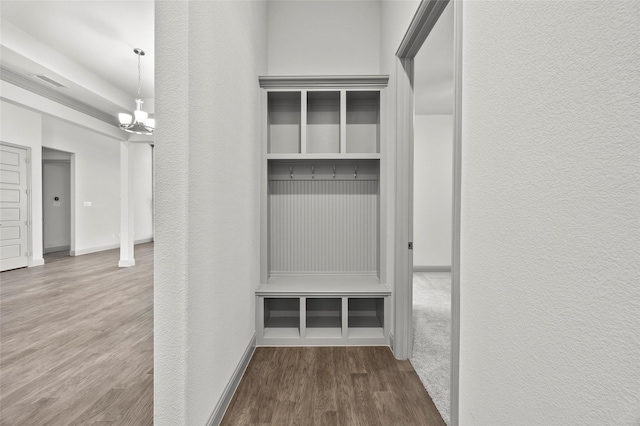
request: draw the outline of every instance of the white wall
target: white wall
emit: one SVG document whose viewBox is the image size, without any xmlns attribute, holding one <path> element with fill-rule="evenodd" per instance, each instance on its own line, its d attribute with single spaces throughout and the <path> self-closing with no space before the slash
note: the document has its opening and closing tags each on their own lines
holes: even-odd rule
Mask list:
<svg viewBox="0 0 640 426">
<path fill-rule="evenodd" d="M 418 269 L 426 267 L 451 267 L 452 197 L 452 181 L 453 165 L 452 161 L 453 147 L 453 115 L 416 115 L 414 125 L 414 227 L 413 238 L 414 246 L 413 255 L 414 267 Z"/>
<path fill-rule="evenodd" d="M 120 142 L 113 139 L 52 117 L 43 116 L 43 146 L 72 153 L 72 185 L 75 189 L 73 211 L 75 218 L 75 232 L 73 233 L 72 252 L 77 255 L 119 247 L 120 243 Z M 134 229 L 136 241 L 147 241 L 153 238 L 152 215 L 152 183 L 151 147 L 146 144 L 134 144 L 134 158 L 135 216 Z M 83 202 L 91 202 L 91 206 L 85 206 Z"/>
<path fill-rule="evenodd" d="M 265 2 L 216 1 L 212 2 L 156 2 L 156 117 L 159 125 L 156 131 L 156 208 L 154 376 L 154 425 L 205 425 L 255 333 L 255 289 L 259 283 L 260 198 L 259 193 L 260 90 L 257 76 L 266 74 L 266 33 L 267 11 Z"/>
<path fill-rule="evenodd" d="M 72 208 L 75 220 L 75 230 L 72 243 L 72 253 L 77 255 L 119 246 L 120 218 L 120 190 L 119 186 L 120 174 L 119 154 L 120 142 L 51 117 L 43 116 L 43 146 L 50 148 L 73 153 L 73 165 L 72 186 L 75 191 Z M 92 202 L 90 207 L 84 206 L 84 202 Z"/>
<path fill-rule="evenodd" d="M 640 3 L 631 1 L 583 2 L 464 2 L 462 175 L 460 425 L 637 424 L 640 420 L 640 285 L 640 193 L 637 185 L 640 180 L 640 54 Z"/>
<path fill-rule="evenodd" d="M 367 75 L 380 74 L 380 2 L 376 1 L 268 1 L 268 75 Z"/>
<path fill-rule="evenodd" d="M 0 141 L 30 148 L 31 162 L 30 166 L 31 194 L 31 244 L 32 256 L 29 262 L 29 266 L 36 266 L 44 264 L 42 242 L 43 238 L 42 219 L 42 122 L 41 115 L 8 102 L 3 99 L 0 103 Z"/>
</svg>

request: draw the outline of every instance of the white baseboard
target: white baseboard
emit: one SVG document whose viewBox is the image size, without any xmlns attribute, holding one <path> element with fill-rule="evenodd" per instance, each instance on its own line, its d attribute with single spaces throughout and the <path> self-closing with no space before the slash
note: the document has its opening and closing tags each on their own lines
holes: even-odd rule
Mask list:
<svg viewBox="0 0 640 426">
<path fill-rule="evenodd" d="M 45 254 L 62 251 L 68 251 L 70 248 L 69 244 L 64 246 L 53 247 L 45 248 L 43 251 L 44 255 Z"/>
<path fill-rule="evenodd" d="M 44 258 L 35 258 L 31 260 L 30 265 L 28 265 L 28 267 L 32 267 L 41 266 L 45 264 Z"/>
<path fill-rule="evenodd" d="M 109 250 L 120 248 L 120 242 L 107 245 L 76 250 L 70 250 L 70 256 L 77 256 Z M 154 241 L 153 237 L 149 237 L 134 241 L 134 245 L 146 243 Z"/>
<path fill-rule="evenodd" d="M 413 270 L 413 272 L 451 272 L 451 266 L 443 265 L 433 265 L 429 266 L 419 265 L 414 265 Z"/>
<path fill-rule="evenodd" d="M 256 348 L 256 335 L 254 334 L 242 357 L 217 404 L 207 423 L 207 426 L 218 426 L 221 422 L 234 394 L 242 378 L 248 364 Z"/>
</svg>

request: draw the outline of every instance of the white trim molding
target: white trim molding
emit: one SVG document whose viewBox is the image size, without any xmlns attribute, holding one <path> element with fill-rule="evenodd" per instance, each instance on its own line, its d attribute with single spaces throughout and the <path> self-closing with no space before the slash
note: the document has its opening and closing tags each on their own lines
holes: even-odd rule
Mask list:
<svg viewBox="0 0 640 426">
<path fill-rule="evenodd" d="M 259 76 L 260 87 L 265 88 L 273 88 L 296 87 L 312 88 L 335 87 L 339 86 L 343 88 L 352 87 L 386 87 L 388 83 L 389 75 L 366 75 L 362 76 Z"/>
<path fill-rule="evenodd" d="M 216 426 L 220 424 L 236 390 L 252 357 L 256 347 L 256 335 L 254 334 L 247 347 L 240 361 L 232 375 L 207 423 L 207 426 Z"/>
<path fill-rule="evenodd" d="M 452 269 L 450 265 L 414 265 L 413 270 L 415 272 L 451 272 Z"/>
<path fill-rule="evenodd" d="M 109 250 L 118 249 L 120 248 L 120 243 L 113 243 L 115 244 L 110 244 L 102 246 L 92 247 L 87 248 L 78 250 L 70 250 L 70 256 L 78 256 L 98 252 Z M 135 240 L 134 244 L 136 245 L 155 241 L 154 240 L 153 237 L 143 238 L 144 239 Z"/>
<path fill-rule="evenodd" d="M 414 58 L 422 46 L 437 21 L 449 2 L 449 0 L 423 0 L 419 6 L 401 43 L 395 55 L 400 58 Z"/>
<path fill-rule="evenodd" d="M 459 425 L 459 376 L 460 354 L 460 261 L 461 245 L 461 213 L 462 147 L 462 76 L 463 66 L 462 61 L 463 39 L 463 0 L 453 0 L 454 16 L 454 122 L 452 204 L 452 250 L 451 305 L 452 309 L 451 316 L 451 364 L 450 368 L 451 374 L 450 401 L 450 425 L 455 426 Z"/>
<path fill-rule="evenodd" d="M 409 359 L 412 355 L 413 342 L 412 313 L 412 279 L 413 257 L 409 244 L 412 240 L 412 216 L 413 208 L 412 204 L 413 170 L 413 134 L 414 108 L 413 85 L 413 58 L 398 58 L 396 66 L 397 71 L 396 82 L 396 157 L 395 238 L 394 244 L 395 250 L 395 286 L 394 297 L 395 307 L 394 311 L 395 317 L 394 325 L 395 329 L 394 356 L 398 359 Z"/>
</svg>

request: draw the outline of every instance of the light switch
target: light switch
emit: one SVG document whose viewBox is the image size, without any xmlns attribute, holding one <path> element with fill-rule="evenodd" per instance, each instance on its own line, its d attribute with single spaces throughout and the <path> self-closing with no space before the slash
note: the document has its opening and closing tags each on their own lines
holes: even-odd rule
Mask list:
<svg viewBox="0 0 640 426">
<path fill-rule="evenodd" d="M 89 201 L 84 201 L 83 204 L 84 207 L 91 207 L 92 203 Z"/>
</svg>

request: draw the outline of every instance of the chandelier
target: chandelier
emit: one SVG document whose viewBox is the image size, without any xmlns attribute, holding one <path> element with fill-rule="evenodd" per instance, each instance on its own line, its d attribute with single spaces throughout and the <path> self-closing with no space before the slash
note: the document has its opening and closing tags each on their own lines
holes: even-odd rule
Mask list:
<svg viewBox="0 0 640 426">
<path fill-rule="evenodd" d="M 135 100 L 136 108 L 132 115 L 128 113 L 118 113 L 119 124 L 119 128 L 128 132 L 143 135 L 152 135 L 155 127 L 155 119 L 148 117 L 148 113 L 141 109 L 143 102 L 140 96 L 141 88 L 140 65 L 140 57 L 146 54 L 142 49 L 136 48 L 135 47 L 134 52 L 138 57 L 138 88 L 137 97 Z"/>
</svg>

